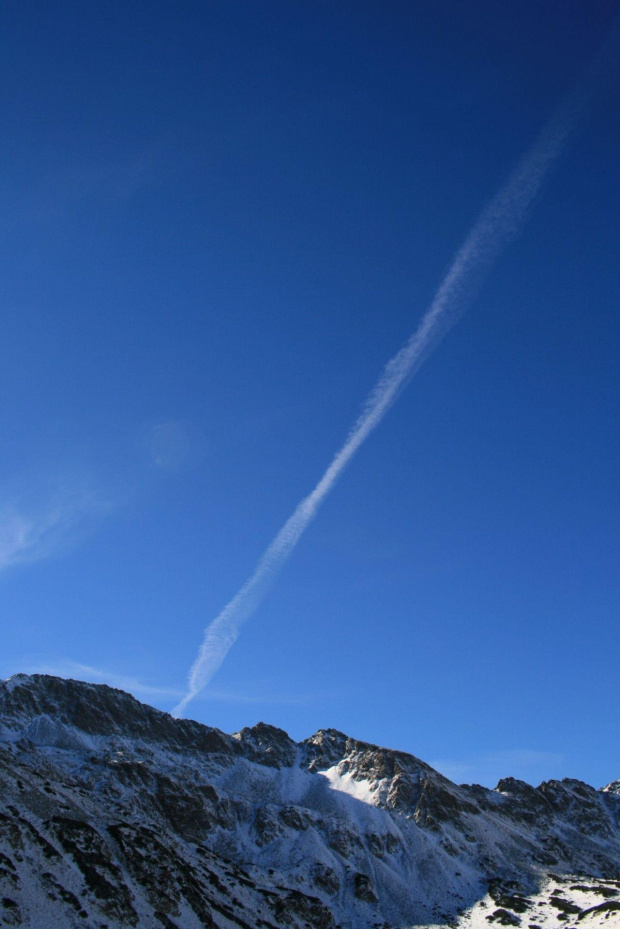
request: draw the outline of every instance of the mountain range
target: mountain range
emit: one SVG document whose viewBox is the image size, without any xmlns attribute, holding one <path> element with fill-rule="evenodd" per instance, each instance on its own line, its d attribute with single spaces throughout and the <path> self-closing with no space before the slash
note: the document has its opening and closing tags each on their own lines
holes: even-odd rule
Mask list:
<svg viewBox="0 0 620 929">
<path fill-rule="evenodd" d="M 166 929 L 404 929 L 408 927 L 578 927 L 620 926 L 620 780 L 599 790 L 573 779 L 547 781 L 535 787 L 509 776 L 490 789 L 477 785 L 456 785 L 415 756 L 358 741 L 332 729 L 321 730 L 299 744 L 278 728 L 262 723 L 230 735 L 190 720 L 176 719 L 114 688 L 49 676 L 20 674 L 0 683 L 0 922 L 1 926 Z"/>
</svg>

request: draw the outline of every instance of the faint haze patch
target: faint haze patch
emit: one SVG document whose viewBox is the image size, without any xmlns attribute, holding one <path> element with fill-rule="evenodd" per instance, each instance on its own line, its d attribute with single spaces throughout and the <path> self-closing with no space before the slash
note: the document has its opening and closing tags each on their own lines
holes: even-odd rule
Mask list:
<svg viewBox="0 0 620 929">
<path fill-rule="evenodd" d="M 110 158 L 87 159 L 74 156 L 67 159 L 60 165 L 48 167 L 39 173 L 35 180 L 26 186 L 15 180 L 1 191 L 3 226 L 10 229 L 48 224 L 77 211 L 84 205 L 91 205 L 93 200 L 105 203 L 107 208 L 113 208 L 126 203 L 142 190 L 156 184 L 166 160 L 161 152 L 150 148 L 127 155 Z"/>
<path fill-rule="evenodd" d="M 111 499 L 86 478 L 65 477 L 54 480 L 26 479 L 0 490 L 0 571 L 20 565 L 30 564 L 59 555 L 87 537 L 99 520 L 109 514 L 113 506 Z"/>
<path fill-rule="evenodd" d="M 501 778 L 510 777 L 525 781 L 535 787 L 543 780 L 562 777 L 566 759 L 563 754 L 529 749 L 511 749 L 485 753 L 463 759 L 442 759 L 429 761 L 430 765 L 455 783 L 477 783 L 487 787 L 495 787 Z"/>
<path fill-rule="evenodd" d="M 169 420 L 150 424 L 143 431 L 142 442 L 151 463 L 157 468 L 166 472 L 181 472 L 194 469 L 200 465 L 204 458 L 206 450 L 206 443 L 204 435 L 197 427 L 188 421 L 180 420 Z"/>
</svg>

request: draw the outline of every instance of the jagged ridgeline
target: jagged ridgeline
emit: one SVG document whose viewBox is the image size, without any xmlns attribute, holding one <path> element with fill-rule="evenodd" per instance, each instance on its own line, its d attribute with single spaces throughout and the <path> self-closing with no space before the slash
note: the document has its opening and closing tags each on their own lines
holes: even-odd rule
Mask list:
<svg viewBox="0 0 620 929">
<path fill-rule="evenodd" d="M 620 782 L 599 791 L 575 780 L 549 781 L 536 788 L 508 777 L 495 790 L 454 784 L 413 756 L 356 741 L 334 730 L 322 730 L 298 744 L 282 731 L 262 723 L 233 735 L 187 720 L 177 720 L 115 689 L 41 675 L 18 675 L 0 685 L 0 926 L 172 929 L 302 927 L 361 929 L 422 926 L 488 927 L 494 925 L 574 927 L 620 926 Z"/>
</svg>

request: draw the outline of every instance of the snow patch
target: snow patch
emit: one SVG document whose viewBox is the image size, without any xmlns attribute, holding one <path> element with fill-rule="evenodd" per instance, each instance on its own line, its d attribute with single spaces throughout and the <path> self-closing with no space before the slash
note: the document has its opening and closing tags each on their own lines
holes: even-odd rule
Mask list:
<svg viewBox="0 0 620 929">
<path fill-rule="evenodd" d="M 45 715 L 40 715 L 32 720 L 23 732 L 22 737 L 31 741 L 37 746 L 53 747 L 68 750 L 90 750 L 94 749 L 94 741 L 85 733 L 73 727 L 64 724 Z"/>
<path fill-rule="evenodd" d="M 22 686 L 29 683 L 32 679 L 31 676 L 23 673 L 19 673 L 1 681 L 4 688 L 8 693 L 12 693 L 18 686 Z"/>
<path fill-rule="evenodd" d="M 356 780 L 350 772 L 342 774 L 339 770 L 339 765 L 335 765 L 324 771 L 316 772 L 328 780 L 331 789 L 347 794 L 357 800 L 375 806 L 374 788 L 377 786 L 366 780 Z"/>
</svg>

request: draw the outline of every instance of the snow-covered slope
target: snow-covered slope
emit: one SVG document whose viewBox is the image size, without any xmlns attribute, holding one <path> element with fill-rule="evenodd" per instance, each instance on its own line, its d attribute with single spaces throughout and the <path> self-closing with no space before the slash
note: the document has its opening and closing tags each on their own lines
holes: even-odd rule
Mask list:
<svg viewBox="0 0 620 929">
<path fill-rule="evenodd" d="M 282 731 L 261 723 L 232 736 L 188 720 L 177 720 L 109 687 L 38 675 L 19 675 L 0 685 L 0 925 L 48 929 L 53 926 L 162 929 L 305 927 L 356 929 L 448 925 L 471 929 L 496 925 L 620 927 L 620 789 L 616 781 L 600 792 L 576 780 L 549 781 L 536 788 L 509 778 L 494 789 L 454 784 L 413 756 L 355 741 L 334 730 L 323 730 L 297 744 Z"/>
</svg>

